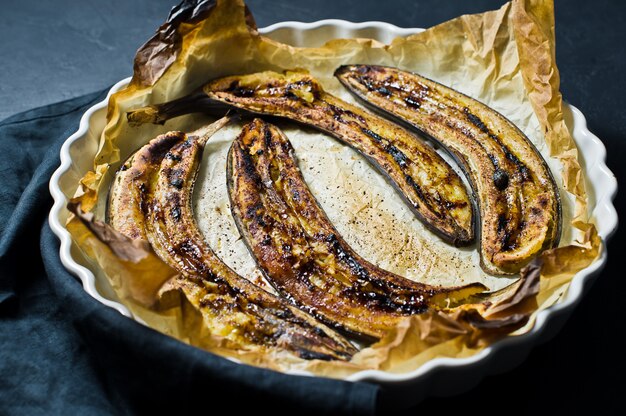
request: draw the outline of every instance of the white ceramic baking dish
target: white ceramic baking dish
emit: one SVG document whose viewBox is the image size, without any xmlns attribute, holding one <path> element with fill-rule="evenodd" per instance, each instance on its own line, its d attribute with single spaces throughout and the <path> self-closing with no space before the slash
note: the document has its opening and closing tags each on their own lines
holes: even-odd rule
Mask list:
<svg viewBox="0 0 626 416">
<path fill-rule="evenodd" d="M 524 335 L 505 338 L 471 357 L 459 359 L 441 358 L 433 359 L 413 372 L 397 374 L 371 370 L 359 372 L 347 378 L 351 381 L 371 381 L 385 384 L 381 398 L 383 406 L 415 403 L 429 395 L 452 395 L 468 389 L 486 375 L 504 371 L 517 365 L 525 358 L 532 346 L 547 340 L 558 331 L 584 294 L 586 289 L 604 266 L 607 257 L 606 246 L 603 246 L 602 253 L 597 261 L 574 277 L 566 294 L 559 303 L 538 313 L 534 327 Z M 74 244 L 64 225 L 68 215 L 65 204 L 75 191 L 77 182 L 91 167 L 101 133 L 105 125 L 107 99 L 88 109 L 81 119 L 79 128 L 63 145 L 61 151 L 61 165 L 51 177 L 50 190 L 55 202 L 49 216 L 50 226 L 61 241 L 60 257 L 64 265 L 81 280 L 85 291 L 97 300 L 133 319 L 129 310 L 117 300 L 107 284 L 101 280 L 106 278 L 86 260 Z M 566 120 L 583 157 L 583 165 L 588 182 L 589 195 L 593 198 L 588 204 L 600 235 L 606 241 L 617 227 L 617 215 L 612 202 L 617 189 L 616 179 L 605 164 L 606 150 L 601 141 L 588 130 L 583 114 L 573 106 L 566 105 L 565 112 Z M 260 30 L 264 34 L 282 42 L 296 46 L 318 46 L 331 39 L 361 37 L 372 38 L 387 43 L 398 36 L 404 36 L 418 32 L 423 29 L 405 29 L 383 22 L 352 23 L 340 20 L 324 20 L 312 23 L 284 22 L 275 24 Z M 128 77 L 111 88 L 109 95 L 121 89 L 130 81 Z"/>
</svg>

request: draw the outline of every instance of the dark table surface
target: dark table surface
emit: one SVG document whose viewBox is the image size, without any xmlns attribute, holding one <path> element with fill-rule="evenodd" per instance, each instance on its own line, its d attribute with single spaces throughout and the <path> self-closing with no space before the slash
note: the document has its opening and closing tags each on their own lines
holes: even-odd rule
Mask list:
<svg viewBox="0 0 626 416">
<path fill-rule="evenodd" d="M 62 100 L 106 87 L 131 74 L 134 52 L 164 20 L 176 0 L 96 0 L 43 2 L 32 0 L 3 0 L 0 9 L 0 119 L 30 108 Z M 507 373 L 488 377 L 467 393 L 449 398 L 430 398 L 412 410 L 416 412 L 443 407 L 448 414 L 457 414 L 488 402 L 491 397 L 507 398 L 515 410 L 528 413 L 541 409 L 562 413 L 579 410 L 584 405 L 592 405 L 616 412 L 626 389 L 624 356 L 620 341 L 626 316 L 623 305 L 626 286 L 620 262 L 621 252 L 626 246 L 625 238 L 618 232 L 608 245 L 609 259 L 607 266 L 567 323 L 554 339 L 534 349 L 522 365 Z M 557 62 L 560 70 L 562 95 L 586 115 L 589 128 L 607 145 L 608 165 L 620 182 L 626 178 L 626 167 L 621 158 L 626 156 L 626 113 L 622 107 L 626 87 L 624 46 L 626 42 L 626 3 L 619 0 L 556 0 Z M 248 0 L 259 27 L 286 20 L 313 21 L 330 17 L 355 21 L 381 20 L 403 27 L 428 27 L 465 13 L 474 13 L 500 7 L 504 1 L 476 0 L 470 2 L 459 0 L 389 0 L 385 1 L 361 0 Z M 618 195 L 615 201 L 618 213 L 622 212 L 625 197 Z"/>
</svg>

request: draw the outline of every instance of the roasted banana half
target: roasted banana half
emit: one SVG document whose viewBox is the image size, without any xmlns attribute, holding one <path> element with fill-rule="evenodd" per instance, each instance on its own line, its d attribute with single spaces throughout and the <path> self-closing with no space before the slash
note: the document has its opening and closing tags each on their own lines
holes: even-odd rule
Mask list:
<svg viewBox="0 0 626 416">
<path fill-rule="evenodd" d="M 190 111 L 209 111 L 217 105 L 225 105 L 256 114 L 284 117 L 322 130 L 359 151 L 388 178 L 414 211 L 417 217 L 444 240 L 457 246 L 468 245 L 474 240 L 473 204 L 461 179 L 448 163 L 434 150 L 415 135 L 407 130 L 374 114 L 365 111 L 325 92 L 320 84 L 307 73 L 299 72 L 263 72 L 249 75 L 232 76 L 211 81 L 203 87 L 202 91 L 172 102 L 141 109 L 128 113 L 128 120 L 135 123 L 150 122 L 161 123 L 168 119 Z"/>
<path fill-rule="evenodd" d="M 245 127 L 230 149 L 227 165 L 227 179 L 232 212 L 241 234 L 265 275 L 278 291 L 301 308 L 327 323 L 353 333 L 377 338 L 396 325 L 400 319 L 409 315 L 422 313 L 429 309 L 456 305 L 472 295 L 487 289 L 481 284 L 447 288 L 417 283 L 379 268 L 360 257 L 342 238 L 330 222 L 308 188 L 298 168 L 290 142 L 278 128 L 259 119 L 255 119 Z"/>
<path fill-rule="evenodd" d="M 353 345 L 343 337 L 285 301 L 267 292 L 238 275 L 219 259 L 205 242 L 195 223 L 191 205 L 193 187 L 204 145 L 209 137 L 229 120 L 225 118 L 205 129 L 190 135 L 179 132 L 172 132 L 158 137 L 139 150 L 121 167 L 114 180 L 110 194 L 108 218 L 112 226 L 129 237 L 147 239 L 157 254 L 167 263 L 182 274 L 175 284 L 185 295 L 189 301 L 202 315 L 204 323 L 211 333 L 225 338 L 231 346 L 256 351 L 287 350 L 305 359 L 331 359 L 348 360 L 356 351 Z"/>
<path fill-rule="evenodd" d="M 349 65 L 338 68 L 335 75 L 349 90 L 368 104 L 412 126 L 444 146 L 457 158 L 471 183 L 480 209 L 480 252 L 483 270 L 493 274 L 516 273 L 542 251 L 556 246 L 560 237 L 561 213 L 558 189 L 546 163 L 532 143 L 516 126 L 498 112 L 475 100 L 450 88 L 416 74 L 388 67 L 368 65 Z"/>
</svg>

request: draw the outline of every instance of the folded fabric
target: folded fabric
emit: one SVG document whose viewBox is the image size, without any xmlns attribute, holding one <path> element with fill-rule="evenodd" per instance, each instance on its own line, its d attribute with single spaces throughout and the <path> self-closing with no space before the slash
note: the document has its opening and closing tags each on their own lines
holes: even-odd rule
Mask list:
<svg viewBox="0 0 626 416">
<path fill-rule="evenodd" d="M 208 413 L 218 412 L 215 403 L 230 406 L 234 411 L 267 410 L 275 414 L 287 412 L 326 414 L 374 414 L 379 387 L 369 383 L 352 383 L 320 378 L 293 376 L 234 363 L 205 351 L 189 346 L 143 326 L 94 300 L 83 289 L 79 281 L 64 268 L 59 257 L 59 241 L 48 226 L 47 216 L 53 201 L 47 188 L 50 177 L 59 164 L 59 151 L 62 144 L 77 128 L 83 112 L 106 96 L 105 90 L 25 112 L 0 122 L 0 312 L 0 414 L 130 414 L 156 411 L 160 414 L 170 411 L 183 414 L 199 408 Z"/>
</svg>

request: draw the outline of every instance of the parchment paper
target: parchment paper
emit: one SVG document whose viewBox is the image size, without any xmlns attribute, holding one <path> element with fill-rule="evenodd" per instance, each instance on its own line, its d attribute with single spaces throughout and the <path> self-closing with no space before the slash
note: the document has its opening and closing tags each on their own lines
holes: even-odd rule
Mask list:
<svg viewBox="0 0 626 416">
<path fill-rule="evenodd" d="M 181 97 L 215 77 L 269 70 L 306 69 L 321 82 L 326 90 L 350 102 L 356 102 L 332 75 L 338 65 L 355 63 L 389 65 L 413 71 L 459 90 L 498 110 L 524 131 L 546 159 L 560 187 L 563 210 L 563 234 L 559 248 L 541 254 L 542 269 L 535 263 L 526 282 L 491 304 L 473 304 L 450 311 L 413 316 L 374 345 L 362 350 L 350 363 L 307 362 L 288 356 L 222 348 L 224 343 L 204 330 L 197 311 L 161 284 L 176 273 L 161 265 L 153 277 L 150 271 L 158 259 L 149 250 L 132 261 L 122 260 L 99 236 L 96 228 L 83 218 L 73 217 L 67 225 L 80 247 L 107 273 L 118 295 L 139 319 L 169 335 L 218 353 L 279 370 L 299 369 L 339 378 L 368 367 L 395 372 L 407 372 L 438 356 L 459 357 L 472 355 L 496 339 L 529 331 L 533 324 L 533 313 L 559 301 L 573 275 L 596 259 L 601 242 L 588 218 L 585 184 L 575 144 L 564 122 L 554 50 L 554 17 L 552 1 L 515 0 L 494 11 L 457 18 L 410 37 L 395 39 L 389 46 L 369 39 L 336 39 L 316 48 L 296 48 L 260 36 L 242 0 L 210 2 L 201 10 L 181 7 L 137 53 L 132 83 L 110 98 L 106 125 L 92 171 L 79 184 L 75 201 L 102 220 L 109 184 L 121 161 L 156 135 L 169 130 L 190 131 L 213 119 L 203 115 L 189 115 L 168 122 L 163 126 L 129 127 L 124 114 L 129 110 Z M 382 176 L 354 151 L 321 133 L 287 122 L 278 123 L 293 143 L 305 180 L 339 231 L 358 253 L 376 264 L 408 278 L 433 284 L 454 285 L 479 281 L 495 291 L 518 279 L 489 276 L 480 269 L 476 247 L 460 249 L 449 246 L 425 229 Z M 220 131 L 206 146 L 195 194 L 195 214 L 201 231 L 215 252 L 238 273 L 269 289 L 241 239 L 230 214 L 225 177 L 226 151 L 242 126 L 235 124 Z M 515 319 L 520 325 L 506 326 Z"/>
</svg>

